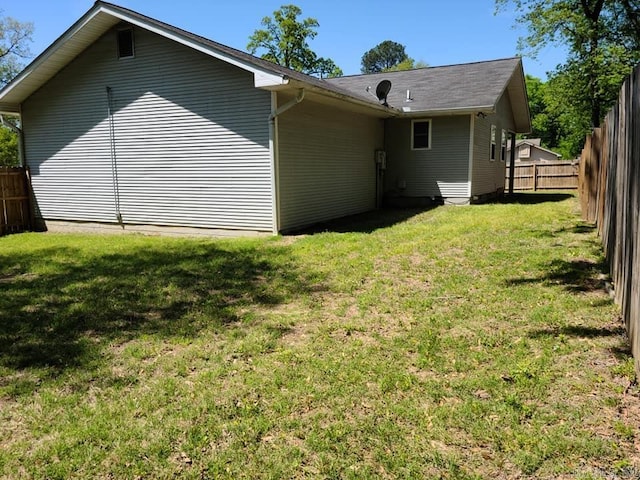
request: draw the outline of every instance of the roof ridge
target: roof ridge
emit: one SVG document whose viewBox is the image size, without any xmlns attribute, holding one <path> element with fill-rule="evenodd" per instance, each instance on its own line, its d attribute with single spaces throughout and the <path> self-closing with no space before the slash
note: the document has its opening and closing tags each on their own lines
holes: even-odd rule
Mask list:
<svg viewBox="0 0 640 480">
<path fill-rule="evenodd" d="M 128 14 L 136 17 L 149 23 L 153 23 L 178 34 L 205 44 L 226 54 L 234 57 L 241 61 L 247 62 L 276 74 L 284 76 L 296 80 L 301 81 L 344 95 L 358 99 L 357 97 L 353 97 L 352 93 L 333 84 L 328 82 L 324 79 L 292 69 L 241 50 L 213 40 L 204 36 L 184 29 L 155 18 L 140 13 L 134 10 L 101 0 L 96 0 L 95 6 L 100 5 L 119 10 L 124 11 Z M 370 103 L 375 105 L 375 101 Z"/>
<path fill-rule="evenodd" d="M 129 8 L 121 6 L 117 4 L 108 2 L 101 0 L 96 0 L 95 4 L 98 5 L 98 4 L 117 9 L 123 10 L 138 17 L 154 23 L 159 24 L 171 30 L 173 30 L 190 37 L 194 37 L 198 39 L 203 40 L 213 46 L 214 45 L 222 50 L 226 50 L 234 52 L 242 57 L 249 57 L 253 60 L 257 61 L 267 67 L 276 67 L 275 70 L 282 69 L 293 71 L 293 70 L 244 51 L 213 40 L 209 38 L 158 19 L 138 12 Z"/>
<path fill-rule="evenodd" d="M 377 75 L 392 75 L 420 71 L 442 69 L 488 63 L 494 63 L 515 60 L 520 60 L 523 58 L 519 56 L 514 56 L 512 57 L 508 57 L 497 59 L 473 61 L 474 62 L 462 62 L 453 64 L 439 65 L 415 68 L 404 70 L 388 71 L 380 72 L 364 73 L 349 75 L 344 75 L 340 77 L 331 78 L 325 79 L 330 81 L 339 78 L 348 78 L 365 77 Z"/>
</svg>

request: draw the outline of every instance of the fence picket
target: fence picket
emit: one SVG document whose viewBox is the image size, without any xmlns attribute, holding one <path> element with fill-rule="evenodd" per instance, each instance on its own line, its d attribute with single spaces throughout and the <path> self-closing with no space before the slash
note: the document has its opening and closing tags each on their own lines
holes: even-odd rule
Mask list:
<svg viewBox="0 0 640 480">
<path fill-rule="evenodd" d="M 27 171 L 23 168 L 0 167 L 0 236 L 10 233 L 22 232 L 31 228 L 31 218 L 29 202 L 29 193 L 27 177 Z"/>
<path fill-rule="evenodd" d="M 583 218 L 596 223 L 608 264 L 615 291 L 614 299 L 621 308 L 622 317 L 628 333 L 635 362 L 636 370 L 640 373 L 640 173 L 640 68 L 639 65 L 623 84 L 618 101 L 607 115 L 601 128 L 597 129 L 587 138 L 580 162 L 580 193 Z"/>
<path fill-rule="evenodd" d="M 575 162 L 554 162 L 550 163 L 544 163 L 515 165 L 514 170 L 514 190 L 530 190 L 573 189 L 578 188 L 578 164 Z M 506 185 L 508 186 L 509 175 L 509 171 L 507 171 Z"/>
</svg>

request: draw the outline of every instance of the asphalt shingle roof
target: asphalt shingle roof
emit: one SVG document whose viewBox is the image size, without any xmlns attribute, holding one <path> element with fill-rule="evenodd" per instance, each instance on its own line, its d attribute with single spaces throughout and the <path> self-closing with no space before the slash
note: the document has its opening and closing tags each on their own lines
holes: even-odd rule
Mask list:
<svg viewBox="0 0 640 480">
<path fill-rule="evenodd" d="M 520 61 L 519 57 L 456 65 L 433 67 L 404 71 L 341 77 L 327 80 L 330 84 L 349 91 L 352 95 L 375 100 L 374 94 L 377 84 L 383 80 L 390 80 L 392 85 L 388 98 L 389 106 L 399 109 L 407 106 L 413 111 L 442 111 L 477 108 L 493 108 L 505 89 Z M 406 102 L 407 90 L 409 90 L 412 101 Z M 367 87 L 371 87 L 371 93 L 367 92 Z"/>
<path fill-rule="evenodd" d="M 124 7 L 98 0 L 91 9 L 8 85 L 0 91 L 0 111 L 18 112 L 20 103 L 38 88 L 98 36 L 121 20 L 129 20 L 154 29 L 171 37 L 186 40 L 224 58 L 234 59 L 243 65 L 293 81 L 289 86 L 295 88 L 312 88 L 324 95 L 336 96 L 347 101 L 367 104 L 379 112 L 386 112 L 374 94 L 379 81 L 390 80 L 392 85 L 388 98 L 388 114 L 396 115 L 402 112 L 450 113 L 461 110 L 493 111 L 505 90 L 514 86 L 511 80 L 514 73 L 521 70 L 520 58 L 515 58 L 377 74 L 349 76 L 332 79 L 321 79 L 292 70 L 144 15 Z M 518 125 L 523 133 L 530 127 L 523 78 L 515 88 L 513 108 L 517 109 Z M 71 42 L 71 36 L 77 34 L 82 39 Z M 107 13 L 98 15 L 94 19 L 93 14 L 105 9 Z M 412 102 L 405 101 L 409 89 Z M 77 33 L 85 30 L 87 34 L 83 36 Z"/>
</svg>

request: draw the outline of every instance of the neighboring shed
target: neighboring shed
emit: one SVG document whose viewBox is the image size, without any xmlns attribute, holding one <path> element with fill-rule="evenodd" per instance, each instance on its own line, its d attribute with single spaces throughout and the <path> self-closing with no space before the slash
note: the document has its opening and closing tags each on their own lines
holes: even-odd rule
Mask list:
<svg viewBox="0 0 640 480">
<path fill-rule="evenodd" d="M 556 162 L 561 159 L 561 154 L 559 154 L 541 146 L 541 139 L 522 139 L 516 141 L 515 161 L 522 163 L 541 163 Z M 510 152 L 511 148 L 511 144 L 509 144 L 508 152 Z"/>
<path fill-rule="evenodd" d="M 20 115 L 23 124 L 24 162 L 30 168 L 37 218 L 50 227 L 59 222 L 77 222 L 133 228 L 137 226 L 190 227 L 222 230 L 280 232 L 375 208 L 385 198 L 441 199 L 459 203 L 501 192 L 506 134 L 525 133 L 530 127 L 521 60 L 513 59 L 368 76 L 349 77 L 328 81 L 298 73 L 118 6 L 100 1 L 0 92 L 0 112 Z M 393 82 L 387 106 L 365 90 L 384 78 Z"/>
</svg>

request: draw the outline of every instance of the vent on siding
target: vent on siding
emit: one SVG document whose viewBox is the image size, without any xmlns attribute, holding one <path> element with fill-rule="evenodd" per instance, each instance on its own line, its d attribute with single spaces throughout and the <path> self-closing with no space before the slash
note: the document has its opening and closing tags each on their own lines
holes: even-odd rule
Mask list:
<svg viewBox="0 0 640 480">
<path fill-rule="evenodd" d="M 126 29 L 118 30 L 117 33 L 118 58 L 127 58 L 134 57 L 134 43 L 133 28 L 128 28 Z"/>
</svg>

